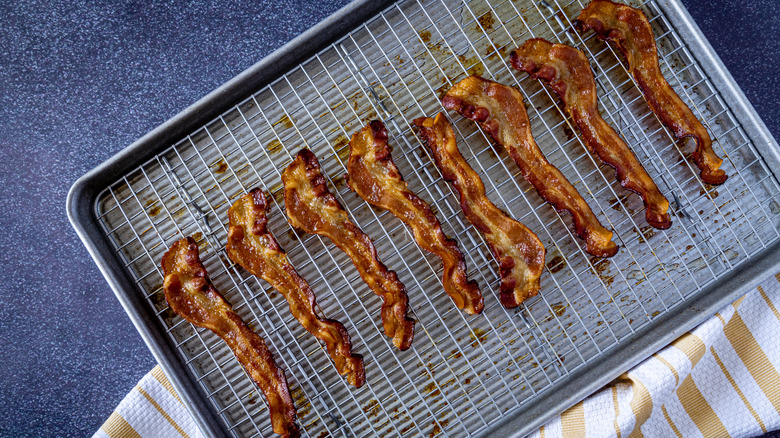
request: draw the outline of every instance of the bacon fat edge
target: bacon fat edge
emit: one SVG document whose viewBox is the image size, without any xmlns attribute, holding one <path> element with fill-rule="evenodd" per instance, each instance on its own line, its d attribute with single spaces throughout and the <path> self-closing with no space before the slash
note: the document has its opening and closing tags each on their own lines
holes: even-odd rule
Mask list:
<svg viewBox="0 0 780 438">
<path fill-rule="evenodd" d="M 166 299 L 171 309 L 192 324 L 208 329 L 224 340 L 247 372 L 263 393 L 268 403 L 272 425 L 274 432 L 285 437 L 300 437 L 300 431 L 295 422 L 296 412 L 289 390 L 285 374 L 275 363 L 271 354 L 261 337 L 249 328 L 216 288 L 212 284 L 199 258 L 198 246 L 194 239 L 188 237 L 178 241 L 164 254 L 161 264 L 165 278 L 163 288 Z"/>
<path fill-rule="evenodd" d="M 528 73 L 533 77 L 544 81 L 561 99 L 567 112 L 572 118 L 582 134 L 588 149 L 596 154 L 602 161 L 615 169 L 617 179 L 624 188 L 640 195 L 644 202 L 646 219 L 651 226 L 661 229 L 670 228 L 669 203 L 628 146 L 608 123 L 601 117 L 598 106 L 596 84 L 587 58 L 579 49 L 563 44 L 554 44 L 543 39 L 536 38 L 528 40 L 520 47 L 511 53 L 511 63 L 515 69 Z"/>
<path fill-rule="evenodd" d="M 445 290 L 459 309 L 463 309 L 470 314 L 479 314 L 483 308 L 483 297 L 476 282 L 468 280 L 465 261 L 456 242 L 445 235 L 438 220 L 427 203 L 409 189 L 393 160 L 385 126 L 381 121 L 373 121 L 354 134 L 350 142 L 350 154 L 347 165 L 348 173 L 347 180 L 348 186 L 362 198 L 374 206 L 388 210 L 411 228 L 415 240 L 419 246 L 441 258 L 443 265 L 443 274 L 442 283 Z"/>
<path fill-rule="evenodd" d="M 490 248 L 499 264 L 499 276 L 501 280 L 499 299 L 506 308 L 515 308 L 524 300 L 538 293 L 540 286 L 540 277 L 544 269 L 545 249 L 538 237 L 524 225 L 513 219 L 497 207 L 486 197 L 484 184 L 478 175 L 465 160 L 458 149 L 452 126 L 441 112 L 434 118 L 419 118 L 414 121 L 423 143 L 430 149 L 437 165 L 441 171 L 444 179 L 451 182 L 460 195 L 460 205 L 467 219 L 485 236 Z"/>
<path fill-rule="evenodd" d="M 692 155 L 693 161 L 700 170 L 700 176 L 703 182 L 715 185 L 723 184 L 727 178 L 726 172 L 719 168 L 723 160 L 713 151 L 711 138 L 705 128 L 665 79 L 660 69 L 655 40 L 651 25 L 641 10 L 625 5 L 607 0 L 593 0 L 581 12 L 574 26 L 581 31 L 593 30 L 599 38 L 615 43 L 628 62 L 629 70 L 650 107 L 664 125 L 671 129 L 677 139 L 682 139 L 688 137 L 693 138 L 696 144 L 696 148 Z"/>
<path fill-rule="evenodd" d="M 406 317 L 408 300 L 405 287 L 394 272 L 387 269 L 377 256 L 376 250 L 370 238 L 348 219 L 348 215 L 333 195 L 329 192 L 317 158 L 309 149 L 302 149 L 283 173 L 284 192 L 286 213 L 292 226 L 302 229 L 308 233 L 322 235 L 329 238 L 333 243 L 349 256 L 364 281 L 383 301 L 381 313 L 384 331 L 398 349 L 403 350 L 410 348 L 414 333 L 414 321 Z"/>
</svg>

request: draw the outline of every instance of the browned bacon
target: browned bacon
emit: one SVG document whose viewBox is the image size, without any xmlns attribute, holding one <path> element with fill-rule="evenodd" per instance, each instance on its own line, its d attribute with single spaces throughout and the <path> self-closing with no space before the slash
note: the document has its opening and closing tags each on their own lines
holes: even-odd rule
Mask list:
<svg viewBox="0 0 780 438">
<path fill-rule="evenodd" d="M 430 149 L 445 180 L 451 182 L 460 195 L 461 208 L 469 221 L 483 234 L 499 264 L 500 288 L 500 301 L 506 308 L 513 308 L 529 297 L 536 295 L 540 287 L 539 279 L 544 268 L 545 249 L 538 237 L 524 225 L 513 219 L 494 205 L 486 196 L 484 185 L 478 175 L 469 165 L 459 151 L 452 127 L 444 115 L 440 113 L 434 118 L 420 118 L 413 121 L 419 128 L 419 132 L 424 144 Z"/>
<path fill-rule="evenodd" d="M 340 374 L 346 376 L 347 381 L 359 388 L 365 381 L 365 376 L 362 357 L 353 353 L 349 334 L 344 326 L 338 321 L 322 318 L 316 314 L 316 299 L 313 291 L 307 282 L 301 277 L 290 263 L 285 252 L 267 229 L 267 206 L 266 195 L 258 188 L 244 195 L 233 204 L 229 211 L 229 230 L 226 248 L 228 256 L 235 262 L 254 275 L 263 279 L 282 294 L 288 302 L 291 313 L 307 331 L 324 343 Z"/>
<path fill-rule="evenodd" d="M 696 149 L 693 154 L 693 160 L 701 172 L 701 181 L 716 185 L 726 181 L 727 175 L 720 167 L 723 160 L 717 156 L 712 148 L 712 141 L 706 129 L 663 77 L 659 65 L 654 35 L 649 21 L 641 10 L 607 0 L 594 0 L 582 10 L 575 25 L 582 31 L 593 30 L 599 38 L 615 43 L 628 62 L 629 70 L 653 112 L 657 115 L 663 124 L 672 130 L 676 138 L 680 139 L 690 137 L 696 141 Z"/>
<path fill-rule="evenodd" d="M 261 337 L 247 327 L 243 320 L 234 312 L 229 304 L 211 282 L 200 260 L 198 247 L 194 239 L 187 237 L 176 242 L 163 256 L 161 265 L 165 276 L 163 289 L 167 301 L 172 310 L 191 323 L 210 330 L 223 339 L 264 394 L 268 402 L 272 425 L 274 432 L 285 437 L 300 437 L 300 431 L 295 423 L 296 413 L 284 372 L 276 365 L 270 352 Z"/>
<path fill-rule="evenodd" d="M 365 200 L 375 206 L 388 210 L 410 227 L 418 245 L 441 258 L 443 262 L 443 287 L 458 308 L 463 309 L 470 314 L 480 313 L 483 308 L 483 299 L 477 284 L 467 278 L 465 262 L 456 242 L 445 235 L 438 220 L 427 204 L 408 188 L 393 160 L 385 126 L 381 121 L 372 121 L 360 131 L 354 134 L 350 142 L 350 154 L 347 166 L 349 187 Z"/>
<path fill-rule="evenodd" d="M 350 257 L 362 278 L 375 294 L 383 298 L 382 313 L 382 321 L 386 335 L 392 338 L 394 345 L 401 350 L 409 349 L 414 333 L 414 321 L 406 317 L 408 299 L 405 288 L 398 278 L 395 272 L 388 270 L 378 257 L 372 241 L 352 222 L 337 200 L 328 190 L 316 156 L 309 149 L 303 149 L 285 170 L 282 176 L 284 185 L 285 205 L 288 218 L 292 225 L 309 233 L 326 236 L 338 247 Z"/>
<path fill-rule="evenodd" d="M 517 70 L 527 72 L 533 77 L 545 81 L 564 103 L 565 109 L 572 118 L 582 134 L 589 150 L 596 153 L 601 160 L 615 169 L 617 178 L 621 186 L 641 196 L 645 206 L 646 220 L 651 226 L 661 229 L 668 229 L 672 224 L 668 213 L 669 203 L 627 145 L 607 122 L 601 117 L 598 106 L 595 80 L 587 58 L 579 49 L 563 44 L 554 44 L 543 39 L 535 38 L 527 41 L 511 54 L 511 63 Z"/>
</svg>

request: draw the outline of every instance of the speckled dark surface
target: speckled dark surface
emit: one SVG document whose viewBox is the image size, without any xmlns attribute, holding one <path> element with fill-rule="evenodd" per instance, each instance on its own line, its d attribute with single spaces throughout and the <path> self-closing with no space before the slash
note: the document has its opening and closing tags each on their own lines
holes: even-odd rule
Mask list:
<svg viewBox="0 0 780 438">
<path fill-rule="evenodd" d="M 68 223 L 64 208 L 67 190 L 78 177 L 347 2 L 343 1 L 238 1 L 170 0 L 154 7 L 139 1 L 21 1 L 0 3 L 0 213 L 0 271 L 5 276 L 0 309 L 0 371 L 0 436 L 90 436 L 134 384 L 154 365 L 154 360 Z M 780 137 L 780 89 L 777 85 L 780 57 L 780 4 L 774 0 L 735 1 L 731 0 L 683 0 L 774 135 Z"/>
</svg>

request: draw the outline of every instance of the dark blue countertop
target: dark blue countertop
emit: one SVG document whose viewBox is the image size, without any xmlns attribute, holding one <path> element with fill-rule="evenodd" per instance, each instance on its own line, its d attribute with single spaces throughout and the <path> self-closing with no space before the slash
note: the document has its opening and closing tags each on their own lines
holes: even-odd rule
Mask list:
<svg viewBox="0 0 780 438">
<path fill-rule="evenodd" d="M 340 7 L 347 1 L 244 1 L 170 0 L 157 6 L 147 2 L 94 0 L 86 2 L 24 0 L 0 4 L 0 199 L 0 272 L 5 276 L 0 309 L 0 337 L 3 341 L 0 365 L 0 435 L 63 436 L 92 435 L 116 405 L 155 362 L 99 272 L 68 223 L 64 207 L 67 190 L 78 177 Z M 684 0 L 685 4 L 775 136 L 780 136 L 780 89 L 777 85 L 780 57 L 780 5 L 776 1 Z"/>
</svg>

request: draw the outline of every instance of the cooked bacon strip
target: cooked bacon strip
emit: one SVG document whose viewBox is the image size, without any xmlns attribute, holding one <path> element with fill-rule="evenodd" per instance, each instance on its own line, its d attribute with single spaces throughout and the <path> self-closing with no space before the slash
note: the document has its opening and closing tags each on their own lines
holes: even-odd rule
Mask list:
<svg viewBox="0 0 780 438">
<path fill-rule="evenodd" d="M 381 311 L 383 326 L 386 334 L 398 349 L 405 350 L 410 347 L 414 333 L 414 321 L 406 317 L 408 299 L 405 288 L 394 271 L 389 271 L 379 259 L 371 239 L 348 219 L 348 215 L 333 195 L 329 192 L 318 161 L 315 155 L 309 149 L 303 149 L 285 170 L 282 176 L 284 185 L 285 205 L 288 218 L 292 225 L 309 233 L 326 236 L 338 247 L 350 257 L 362 278 L 375 294 L 384 300 Z"/>
<path fill-rule="evenodd" d="M 434 118 L 418 118 L 414 122 L 418 127 L 423 142 L 431 151 L 444 179 L 452 183 L 460 195 L 461 208 L 469 221 L 483 234 L 499 264 L 499 276 L 501 280 L 499 299 L 506 308 L 515 308 L 524 300 L 538 293 L 545 260 L 545 248 L 536 235 L 524 225 L 513 219 L 497 207 L 487 198 L 483 182 L 462 156 L 458 148 L 452 126 L 441 112 Z"/>
<path fill-rule="evenodd" d="M 673 131 L 676 138 L 680 139 L 690 137 L 696 141 L 696 149 L 693 154 L 693 160 L 701 172 L 701 179 L 707 183 L 717 185 L 726 181 L 727 175 L 720 167 L 723 160 L 717 156 L 712 148 L 712 141 L 706 129 L 663 77 L 659 65 L 654 35 L 649 21 L 641 10 L 607 0 L 594 0 L 582 10 L 574 25 L 581 31 L 594 30 L 599 38 L 615 43 L 627 60 L 630 72 L 653 112 L 658 116 L 662 123 Z"/>
<path fill-rule="evenodd" d="M 295 423 L 296 413 L 284 372 L 276 365 L 270 352 L 261 337 L 249 328 L 220 293 L 212 284 L 200 260 L 198 247 L 194 239 L 187 237 L 176 242 L 163 256 L 161 265 L 165 276 L 163 288 L 166 300 L 173 311 L 191 323 L 210 330 L 224 340 L 251 377 L 263 392 L 268 402 L 271 420 L 274 432 L 285 437 L 300 437 L 300 431 Z"/>
<path fill-rule="evenodd" d="M 595 80 L 587 58 L 579 49 L 563 44 L 554 44 L 538 37 L 527 41 L 511 54 L 511 63 L 517 70 L 529 73 L 532 77 L 546 81 L 549 86 L 562 100 L 566 109 L 583 135 L 589 150 L 596 153 L 601 160 L 615 169 L 617 178 L 621 186 L 641 196 L 645 205 L 647 222 L 652 226 L 661 229 L 668 229 L 672 224 L 668 213 L 669 203 L 633 153 L 609 124 L 601 117 L 598 106 Z"/>
<path fill-rule="evenodd" d="M 530 128 L 530 124 L 521 93 L 514 88 L 484 79 L 478 76 L 469 76 L 453 86 L 441 101 L 447 109 L 455 110 L 465 117 L 478 122 L 482 128 L 490 134 L 496 142 L 504 146 L 521 171 L 525 178 L 547 202 L 551 203 L 557 210 L 566 210 L 572 215 L 575 229 L 578 236 L 586 241 L 586 252 L 599 257 L 610 257 L 616 254 L 618 247 L 612 240 L 613 233 L 602 226 L 589 206 L 578 192 L 559 170 L 547 161 L 533 138 Z"/>
<path fill-rule="evenodd" d="M 354 134 L 350 142 L 350 154 L 347 166 L 349 187 L 365 200 L 375 206 L 388 210 L 410 227 L 419 246 L 441 258 L 443 263 L 443 287 L 459 309 L 463 309 L 470 314 L 479 314 L 483 309 L 483 298 L 476 282 L 468 281 L 464 258 L 456 242 L 445 235 L 438 220 L 427 204 L 409 189 L 392 158 L 385 125 L 380 121 L 372 121 L 360 131 Z"/>
<path fill-rule="evenodd" d="M 352 354 L 350 337 L 346 329 L 340 322 L 319 317 L 315 312 L 316 299 L 313 291 L 307 282 L 301 278 L 272 234 L 267 231 L 267 203 L 265 193 L 258 188 L 253 190 L 239 198 L 229 210 L 229 220 L 230 224 L 226 248 L 228 257 L 254 275 L 263 279 L 282 294 L 288 302 L 292 314 L 308 332 L 324 343 L 340 375 L 346 376 L 347 382 L 359 388 L 365 381 L 362 355 Z"/>
</svg>

